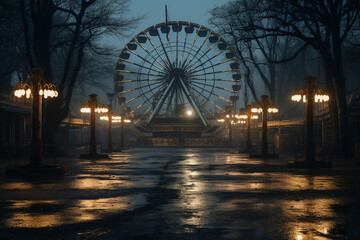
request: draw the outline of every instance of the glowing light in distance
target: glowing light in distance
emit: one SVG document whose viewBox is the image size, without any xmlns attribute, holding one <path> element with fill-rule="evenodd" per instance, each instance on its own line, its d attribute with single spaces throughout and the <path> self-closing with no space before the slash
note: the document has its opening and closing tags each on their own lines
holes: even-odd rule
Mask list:
<svg viewBox="0 0 360 240">
<path fill-rule="evenodd" d="M 278 109 L 274 107 L 270 108 L 268 108 L 268 112 L 271 113 L 278 113 Z"/>
<path fill-rule="evenodd" d="M 256 113 L 261 113 L 262 112 L 262 108 L 253 108 L 252 107 L 251 112 Z"/>
</svg>

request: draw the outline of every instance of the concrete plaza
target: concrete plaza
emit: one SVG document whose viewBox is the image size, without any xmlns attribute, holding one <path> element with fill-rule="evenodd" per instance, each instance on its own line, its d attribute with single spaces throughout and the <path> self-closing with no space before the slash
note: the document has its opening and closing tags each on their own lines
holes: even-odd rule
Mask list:
<svg viewBox="0 0 360 240">
<path fill-rule="evenodd" d="M 238 154 L 236 149 L 204 148 L 132 148 L 122 152 L 110 154 L 111 158 L 93 161 L 70 157 L 56 159 L 58 164 L 64 166 L 67 172 L 63 178 L 35 181 L 10 179 L 5 177 L 4 168 L 14 161 L 1 162 L 0 183 L 0 239 L 157 239 L 288 239 L 300 240 L 353 239 L 360 239 L 360 164 L 349 159 L 330 159 L 334 166 L 329 169 L 296 169 L 288 168 L 286 163 L 292 159 L 283 157 L 279 159 L 250 159 L 244 154 Z"/>
</svg>

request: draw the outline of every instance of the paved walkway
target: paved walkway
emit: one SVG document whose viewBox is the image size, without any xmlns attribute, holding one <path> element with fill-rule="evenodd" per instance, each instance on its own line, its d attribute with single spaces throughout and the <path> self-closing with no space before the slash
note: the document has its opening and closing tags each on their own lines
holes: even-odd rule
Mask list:
<svg viewBox="0 0 360 240">
<path fill-rule="evenodd" d="M 111 154 L 111 159 L 104 159 L 96 161 L 65 158 L 56 160 L 67 169 L 67 175 L 60 179 L 33 182 L 7 179 L 4 175 L 3 164 L 0 179 L 0 239 L 165 239 L 292 239 L 296 240 L 345 239 L 360 239 L 360 166 L 354 162 L 334 159 L 334 167 L 330 169 L 306 170 L 290 169 L 285 166 L 288 159 L 267 160 L 249 159 L 245 154 L 235 154 L 235 150 L 182 148 L 133 148 L 120 153 Z"/>
</svg>

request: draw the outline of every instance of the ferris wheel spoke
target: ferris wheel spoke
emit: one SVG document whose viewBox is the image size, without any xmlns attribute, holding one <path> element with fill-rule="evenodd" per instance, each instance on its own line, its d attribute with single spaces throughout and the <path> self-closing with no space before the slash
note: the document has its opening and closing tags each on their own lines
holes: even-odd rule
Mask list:
<svg viewBox="0 0 360 240">
<path fill-rule="evenodd" d="M 218 79 L 214 78 L 216 79 L 212 78 L 210 79 L 204 78 L 191 78 L 190 81 L 196 80 L 203 81 L 207 81 L 211 80 L 218 81 L 233 82 L 239 82 L 239 81 L 231 79 Z"/>
<path fill-rule="evenodd" d="M 207 72 L 200 74 L 194 74 L 190 76 L 197 76 L 210 75 L 220 73 L 232 72 L 236 72 L 239 70 L 235 69 L 226 69 L 228 70 L 215 71 L 211 72 Z"/>
<path fill-rule="evenodd" d="M 223 112 L 224 112 L 224 109 L 223 109 L 215 103 L 210 99 L 204 95 L 199 91 L 197 89 L 193 88 L 194 92 L 195 91 L 204 98 L 207 99 L 209 99 L 207 100 L 211 103 L 217 108 Z"/>
<path fill-rule="evenodd" d="M 191 46 L 190 50 L 188 52 L 187 56 L 182 64 L 181 68 L 184 68 L 186 62 L 190 54 L 191 53 L 197 39 L 200 31 L 200 28 L 198 28 L 196 35 Z"/>
<path fill-rule="evenodd" d="M 115 70 L 118 72 L 129 73 L 131 74 L 142 75 L 150 76 L 163 77 L 164 79 L 165 75 L 153 74 L 147 73 L 135 72 L 127 70 Z"/>
<path fill-rule="evenodd" d="M 161 37 L 160 38 L 160 34 L 158 34 L 158 38 L 161 44 L 162 48 L 167 60 L 168 60 L 168 64 L 172 67 L 172 63 L 169 58 L 168 54 L 166 50 Z"/>
<path fill-rule="evenodd" d="M 116 83 L 120 83 L 121 84 L 125 83 L 140 82 L 156 81 L 160 81 L 166 79 L 164 78 L 155 78 L 151 79 L 147 79 L 131 80 L 124 80 L 116 81 Z"/>
<path fill-rule="evenodd" d="M 170 39 L 170 34 L 167 34 L 167 40 L 168 42 L 171 55 L 172 63 L 174 64 L 175 63 L 174 58 L 174 54 L 173 53 L 171 44 Z"/>
<path fill-rule="evenodd" d="M 206 50 L 208 51 L 206 51 L 194 62 L 189 66 L 188 67 L 187 69 L 191 69 L 194 65 L 200 61 L 200 59 L 201 59 L 209 53 L 220 41 L 220 39 L 215 43 L 211 46 L 211 47 Z"/>
<path fill-rule="evenodd" d="M 134 109 L 130 112 L 133 113 L 139 109 L 143 106 L 147 106 L 145 105 L 150 102 L 150 100 L 154 98 L 155 95 L 153 95 L 149 98 L 146 98 L 146 100 L 135 108 L 136 109 Z M 165 87 L 162 87 L 164 88 L 158 91 L 160 92 L 164 91 Z M 150 106 L 146 112 L 151 108 L 151 104 Z"/>
<path fill-rule="evenodd" d="M 182 64 L 183 59 L 185 51 L 186 43 L 187 45 L 188 32 L 186 32 L 185 39 L 183 47 L 182 54 L 181 58 L 179 62 L 179 66 L 183 65 Z"/>
<path fill-rule="evenodd" d="M 198 87 L 200 86 L 193 85 L 193 87 L 196 87 L 200 89 L 209 93 L 210 94 L 215 96 L 224 101 L 228 103 L 232 103 L 231 101 L 217 94 L 215 94 L 215 93 L 208 90 L 204 88 Z"/>
<path fill-rule="evenodd" d="M 194 84 L 203 85 L 210 87 L 215 88 L 226 91 L 232 93 L 236 93 L 236 91 L 229 89 L 217 86 L 204 83 L 192 82 L 190 83 Z"/>
<path fill-rule="evenodd" d="M 118 93 L 119 95 L 122 94 L 123 94 L 135 91 L 140 89 L 144 87 L 143 86 L 139 86 L 141 87 L 138 87 L 131 89 L 123 91 Z M 161 82 L 156 82 L 154 83 L 146 85 L 148 86 L 152 86 L 158 84 L 164 84 Z"/>
<path fill-rule="evenodd" d="M 145 92 L 141 93 L 143 94 L 138 95 L 135 97 L 131 99 L 124 103 L 125 104 L 127 104 L 143 96 L 144 96 L 150 92 L 156 89 L 157 89 L 162 86 L 166 84 L 164 82 L 162 85 L 154 87 L 155 88 L 151 88 Z M 154 96 L 153 94 L 151 98 L 150 96 L 150 99 Z"/>
<path fill-rule="evenodd" d="M 207 34 L 207 36 L 201 45 L 196 52 L 192 57 L 188 63 L 187 62 L 187 66 L 189 66 L 189 64 L 193 61 L 195 57 L 200 51 L 205 44 L 208 39 L 210 35 L 211 34 Z"/>
<path fill-rule="evenodd" d="M 138 42 L 139 41 L 135 39 L 135 40 L 140 47 L 154 60 L 164 68 L 162 70 L 166 69 L 166 66 L 165 66 L 148 51 L 142 44 Z"/>
<path fill-rule="evenodd" d="M 119 58 L 120 60 L 136 66 L 147 69 L 151 71 L 152 71 L 162 74 L 167 74 L 163 71 L 161 71 L 155 70 L 149 67 L 147 67 L 143 65 L 138 64 L 134 62 L 132 62 L 128 60 L 120 58 Z M 155 64 L 154 66 L 156 66 Z M 162 68 L 161 70 L 163 70 Z"/>
<path fill-rule="evenodd" d="M 147 33 L 144 33 L 146 37 L 149 41 L 153 48 L 156 52 L 158 56 L 167 67 L 168 69 L 170 66 L 168 62 L 164 60 L 159 51 L 155 46 L 153 42 L 150 37 L 149 37 Z"/>
<path fill-rule="evenodd" d="M 178 43 L 179 32 L 177 32 L 176 43 L 176 67 L 178 67 L 178 49 L 179 41 Z"/>
<path fill-rule="evenodd" d="M 139 121 L 141 119 L 145 118 L 145 116 L 147 113 L 148 112 L 149 112 L 152 106 L 151 104 L 144 113 L 139 117 L 137 121 Z"/>
<path fill-rule="evenodd" d="M 127 50 L 139 58 L 148 63 L 151 65 L 153 65 L 158 68 L 158 69 L 163 70 L 162 68 L 152 63 L 143 57 L 131 50 L 127 47 L 126 48 Z"/>
<path fill-rule="evenodd" d="M 206 70 L 210 68 L 214 68 L 213 67 L 221 65 L 233 60 L 234 59 L 228 59 L 223 61 L 209 66 L 195 71 L 189 71 L 189 73 L 196 73 L 201 71 Z"/>
<path fill-rule="evenodd" d="M 224 50 L 223 50 L 219 52 L 210 58 L 196 66 L 189 69 L 188 70 L 188 71 L 192 71 L 200 67 L 214 59 L 220 55 L 224 52 L 226 51 Z"/>
</svg>

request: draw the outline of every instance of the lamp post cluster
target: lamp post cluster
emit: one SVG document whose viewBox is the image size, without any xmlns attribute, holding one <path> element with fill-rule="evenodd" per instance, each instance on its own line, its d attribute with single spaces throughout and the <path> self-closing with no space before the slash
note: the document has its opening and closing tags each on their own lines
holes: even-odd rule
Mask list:
<svg viewBox="0 0 360 240">
<path fill-rule="evenodd" d="M 101 115 L 99 119 L 102 121 L 108 121 L 108 152 L 112 152 L 113 148 L 112 135 L 112 123 L 121 123 L 120 130 L 120 149 L 116 150 L 120 152 L 124 145 L 123 141 L 124 137 L 124 123 L 131 123 L 131 119 L 125 119 L 123 113 L 119 116 L 114 114 L 112 108 L 112 104 L 113 94 L 108 94 L 108 96 L 110 103 L 108 106 L 101 104 L 97 101 L 97 94 L 91 94 L 89 102 L 81 107 L 80 112 L 83 113 L 91 113 L 90 128 L 90 147 L 89 154 L 81 155 L 82 158 L 92 158 L 90 159 L 99 158 L 105 158 L 109 156 L 105 154 L 100 154 L 96 153 L 96 138 L 95 133 L 96 133 L 95 129 L 96 113 L 103 114 L 107 115 Z M 108 120 L 111 119 L 111 121 Z"/>
<path fill-rule="evenodd" d="M 269 102 L 267 94 L 262 96 L 262 101 L 258 104 L 251 106 L 247 106 L 247 109 L 240 109 L 240 114 L 236 115 L 232 115 L 228 114 L 223 118 L 216 120 L 220 123 L 225 123 L 227 118 L 229 126 L 237 124 L 247 124 L 247 134 L 246 152 L 249 153 L 251 152 L 251 123 L 253 119 L 258 119 L 257 113 L 262 113 L 262 146 L 260 155 L 256 154 L 249 155 L 252 157 L 277 157 L 278 155 L 268 153 L 267 129 L 267 117 L 268 113 L 278 113 L 278 108 L 274 105 Z"/>
<path fill-rule="evenodd" d="M 329 96 L 324 89 L 317 88 L 315 85 L 315 79 L 316 78 L 312 77 L 305 78 L 306 83 L 304 88 L 299 90 L 295 89 L 293 94 L 290 100 L 297 102 L 301 102 L 301 99 L 305 104 L 305 162 L 290 162 L 289 164 L 294 166 L 315 167 L 325 167 L 330 166 L 330 163 L 324 162 L 320 162 L 315 160 L 315 155 L 314 132 L 314 103 L 322 102 L 326 102 L 330 100 Z"/>
</svg>

